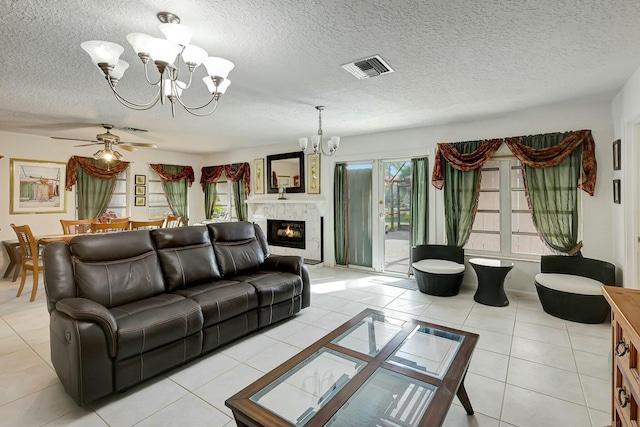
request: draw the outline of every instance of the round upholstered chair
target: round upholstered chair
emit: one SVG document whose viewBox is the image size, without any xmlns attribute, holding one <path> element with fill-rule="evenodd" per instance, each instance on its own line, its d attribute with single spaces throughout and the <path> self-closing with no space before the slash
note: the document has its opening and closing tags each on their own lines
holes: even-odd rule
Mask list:
<svg viewBox="0 0 640 427">
<path fill-rule="evenodd" d="M 464 261 L 464 249 L 455 246 L 437 245 L 417 245 L 412 248 L 412 263 L 413 273 L 420 291 L 427 294 L 438 296 L 453 296 L 458 294 L 461 285 L 465 270 Z"/>
<path fill-rule="evenodd" d="M 541 257 L 541 272 L 535 276 L 535 285 L 544 311 L 556 317 L 575 322 L 592 324 L 601 323 L 609 318 L 610 308 L 601 291 L 602 285 L 615 286 L 615 266 L 608 262 L 577 256 L 567 256 L 550 255 Z"/>
</svg>

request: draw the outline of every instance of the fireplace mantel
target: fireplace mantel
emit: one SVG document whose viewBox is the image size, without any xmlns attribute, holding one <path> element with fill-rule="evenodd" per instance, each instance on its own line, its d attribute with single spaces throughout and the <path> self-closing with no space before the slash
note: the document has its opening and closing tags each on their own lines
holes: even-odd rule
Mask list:
<svg viewBox="0 0 640 427">
<path fill-rule="evenodd" d="M 317 198 L 309 199 L 311 198 L 299 199 L 288 199 L 266 198 L 253 198 L 245 201 L 245 203 L 250 205 L 253 204 L 324 204 L 327 200 L 323 198 Z"/>
</svg>

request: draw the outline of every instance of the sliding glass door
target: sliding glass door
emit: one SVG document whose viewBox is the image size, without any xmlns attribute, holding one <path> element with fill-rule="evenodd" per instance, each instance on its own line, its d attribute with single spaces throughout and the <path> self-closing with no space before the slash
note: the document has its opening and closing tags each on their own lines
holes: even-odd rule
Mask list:
<svg viewBox="0 0 640 427">
<path fill-rule="evenodd" d="M 410 219 L 411 197 L 411 160 L 381 161 L 382 173 L 380 179 L 383 190 L 380 194 L 384 196 L 383 202 L 384 206 L 384 241 L 382 257 L 384 261 L 383 270 L 387 272 L 408 274 L 409 270 L 410 252 Z"/>
</svg>

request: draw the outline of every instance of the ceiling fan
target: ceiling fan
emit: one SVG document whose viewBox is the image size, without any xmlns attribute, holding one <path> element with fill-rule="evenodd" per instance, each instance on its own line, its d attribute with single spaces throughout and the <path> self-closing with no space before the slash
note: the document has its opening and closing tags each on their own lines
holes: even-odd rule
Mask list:
<svg viewBox="0 0 640 427">
<path fill-rule="evenodd" d="M 51 138 L 56 139 L 89 142 L 89 144 L 84 144 L 76 145 L 76 147 L 80 147 L 89 146 L 97 144 L 104 144 L 104 148 L 93 154 L 94 159 L 102 159 L 106 161 L 117 160 L 123 157 L 119 152 L 115 150 L 116 147 L 130 152 L 137 151 L 137 147 L 158 149 L 157 144 L 147 143 L 125 142 L 121 141 L 119 136 L 109 132 L 115 127 L 111 124 L 100 124 L 107 132 L 96 135 L 96 140 L 82 139 L 62 137 L 51 136 Z M 121 129 L 125 130 L 147 132 L 146 130 L 127 127 Z"/>
</svg>

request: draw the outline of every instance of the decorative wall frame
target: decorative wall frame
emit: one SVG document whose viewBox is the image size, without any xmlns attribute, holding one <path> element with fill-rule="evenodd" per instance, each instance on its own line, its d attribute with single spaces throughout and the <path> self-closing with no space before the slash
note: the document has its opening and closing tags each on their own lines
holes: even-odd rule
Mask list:
<svg viewBox="0 0 640 427">
<path fill-rule="evenodd" d="M 621 180 L 619 179 L 614 179 L 613 182 L 613 199 L 614 203 L 619 204 L 621 204 Z"/>
<path fill-rule="evenodd" d="M 613 142 L 613 170 L 621 170 L 621 140 L 619 139 Z"/>
<path fill-rule="evenodd" d="M 308 188 L 307 192 L 310 194 L 318 194 L 321 192 L 320 185 L 321 181 L 320 154 L 319 153 L 315 154 L 310 154 L 307 156 L 308 164 Z"/>
<path fill-rule="evenodd" d="M 139 185 L 135 186 L 135 195 L 139 196 L 140 195 L 146 195 L 146 186 L 142 185 Z"/>
<path fill-rule="evenodd" d="M 135 185 L 146 185 L 146 175 L 135 175 Z"/>
<path fill-rule="evenodd" d="M 135 196 L 135 206 L 139 207 L 140 206 L 146 206 L 146 197 L 144 196 Z"/>
<path fill-rule="evenodd" d="M 265 191 L 264 186 L 264 158 L 254 159 L 254 194 L 264 194 Z"/>
<path fill-rule="evenodd" d="M 11 158 L 10 163 L 10 214 L 59 213 L 67 212 L 66 197 L 66 163 L 37 160 L 17 159 Z"/>
</svg>

